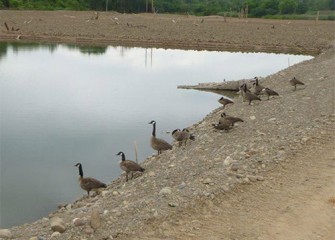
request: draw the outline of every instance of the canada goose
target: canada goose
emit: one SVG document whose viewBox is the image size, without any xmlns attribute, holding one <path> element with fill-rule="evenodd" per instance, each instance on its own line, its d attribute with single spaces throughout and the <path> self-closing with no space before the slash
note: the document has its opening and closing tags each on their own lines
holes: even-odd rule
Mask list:
<svg viewBox="0 0 335 240">
<path fill-rule="evenodd" d="M 305 85 L 305 84 L 294 77 L 290 80 L 290 83 L 293 87 L 294 85 L 294 90 L 296 90 L 296 85 Z"/>
<path fill-rule="evenodd" d="M 185 142 L 185 146 L 186 144 L 188 139 L 194 140 L 195 139 L 194 135 L 190 134 L 188 130 L 185 128 L 181 131 L 180 129 L 176 129 L 173 131 L 172 132 L 172 136 L 178 143 L 179 141 L 179 146 L 181 146 L 182 142 Z"/>
<path fill-rule="evenodd" d="M 103 183 L 96 179 L 88 177 L 84 178 L 83 176 L 83 172 L 81 163 L 78 163 L 74 166 L 79 168 L 79 178 L 80 186 L 83 190 L 87 191 L 88 197 L 90 191 L 93 190 L 93 191 L 99 188 L 106 188 L 107 186 L 107 185 Z"/>
<path fill-rule="evenodd" d="M 138 172 L 143 172 L 146 170 L 140 166 L 140 165 L 135 162 L 130 160 L 126 160 L 125 154 L 123 152 L 119 152 L 119 153 L 115 155 L 121 155 L 122 158 L 120 164 L 120 168 L 124 171 L 126 172 L 126 181 L 128 181 L 128 173 L 131 172 L 131 180 L 133 177 L 133 172 L 140 171 Z"/>
<path fill-rule="evenodd" d="M 221 115 L 220 122 L 222 119 L 222 121 L 226 120 L 230 121 L 232 126 L 234 126 L 234 123 L 239 122 L 245 122 L 240 118 L 229 116 L 227 116 L 226 113 L 223 112 Z"/>
<path fill-rule="evenodd" d="M 265 87 L 259 84 L 258 77 L 256 77 L 254 78 L 255 82 L 253 84 L 254 90 L 254 94 L 258 95 L 262 93 L 262 91 Z"/>
<path fill-rule="evenodd" d="M 228 133 L 228 130 L 232 128 L 232 122 L 226 119 L 220 119 L 218 124 L 212 124 L 212 125 L 215 129 L 222 130 L 226 130 Z"/>
<path fill-rule="evenodd" d="M 245 100 L 245 94 L 244 89 L 246 85 L 246 91 L 249 92 L 250 92 L 249 88 L 248 88 L 246 83 L 243 83 L 239 88 L 239 90 L 237 94 L 240 94 L 238 95 L 242 96 L 242 102 L 246 101 Z"/>
<path fill-rule="evenodd" d="M 261 101 L 261 99 L 256 95 L 252 93 L 247 91 L 247 85 L 244 85 L 244 90 L 243 88 L 244 94 L 244 96 L 247 101 L 248 99 L 249 105 L 250 105 L 252 101 L 257 100 Z"/>
<path fill-rule="evenodd" d="M 225 108 L 225 106 L 229 104 L 233 104 L 234 102 L 231 100 L 227 98 L 223 97 L 222 97 L 217 101 L 223 105 L 223 108 Z"/>
<path fill-rule="evenodd" d="M 155 150 L 157 150 L 158 154 L 159 155 L 162 151 L 167 150 L 168 150 L 172 149 L 172 145 L 171 145 L 164 140 L 159 138 L 156 138 L 156 123 L 153 119 L 149 124 L 151 124 L 153 125 L 153 129 L 151 138 L 150 143 L 151 147 Z"/>
<path fill-rule="evenodd" d="M 267 88 L 265 88 L 261 91 L 263 92 L 268 96 L 268 100 L 269 100 L 269 96 L 279 96 L 279 94 L 275 91 L 271 89 Z"/>
</svg>

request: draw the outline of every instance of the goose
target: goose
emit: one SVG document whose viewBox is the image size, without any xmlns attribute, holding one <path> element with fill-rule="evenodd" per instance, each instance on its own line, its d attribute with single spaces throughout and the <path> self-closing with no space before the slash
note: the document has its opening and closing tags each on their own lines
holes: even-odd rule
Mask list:
<svg viewBox="0 0 335 240">
<path fill-rule="evenodd" d="M 180 129 L 176 129 L 172 131 L 172 136 L 178 143 L 179 141 L 179 146 L 181 146 L 182 142 L 185 142 L 185 146 L 186 144 L 188 139 L 194 140 L 195 139 L 194 135 L 190 134 L 188 130 L 188 129 L 185 128 L 181 131 Z"/>
<path fill-rule="evenodd" d="M 227 98 L 223 97 L 222 97 L 217 101 L 223 105 L 223 108 L 225 108 L 225 106 L 229 104 L 233 104 L 234 102 L 231 100 Z"/>
<path fill-rule="evenodd" d="M 254 90 L 254 94 L 258 95 L 262 93 L 262 91 L 265 87 L 259 84 L 258 77 L 256 77 L 254 78 L 255 82 L 253 84 Z"/>
<path fill-rule="evenodd" d="M 150 143 L 151 147 L 155 150 L 157 150 L 158 154 L 159 155 L 162 151 L 167 150 L 168 150 L 172 149 L 172 145 L 171 145 L 164 140 L 156 137 L 156 121 L 152 120 L 152 121 L 148 123 L 153 125 L 152 137 L 151 135 Z"/>
<path fill-rule="evenodd" d="M 107 185 L 103 183 L 96 179 L 88 177 L 84 178 L 83 175 L 82 164 L 80 163 L 78 163 L 74 166 L 79 168 L 79 178 L 80 186 L 83 190 L 87 191 L 88 197 L 91 190 L 95 191 L 99 188 L 106 188 L 107 186 Z"/>
<path fill-rule="evenodd" d="M 221 121 L 227 120 L 231 122 L 231 126 L 234 126 L 234 123 L 239 122 L 245 122 L 240 118 L 226 115 L 226 114 L 224 111 L 221 115 L 220 121 L 223 120 Z"/>
<path fill-rule="evenodd" d="M 265 88 L 261 91 L 264 92 L 268 97 L 268 101 L 269 99 L 269 97 L 272 96 L 279 96 L 279 94 L 275 91 L 271 89 L 267 88 Z"/>
<path fill-rule="evenodd" d="M 126 160 L 125 154 L 123 152 L 119 152 L 119 153 L 115 155 L 121 155 L 121 159 L 120 166 L 121 169 L 126 172 L 126 183 L 128 180 L 128 174 L 130 171 L 131 175 L 131 180 L 133 177 L 133 172 L 140 171 L 138 172 L 143 172 L 146 170 L 140 166 L 140 165 L 135 162 L 130 160 Z"/>
<path fill-rule="evenodd" d="M 220 119 L 218 124 L 212 124 L 212 125 L 215 129 L 222 130 L 226 130 L 228 133 L 228 130 L 232 128 L 232 122 L 226 119 Z"/>
<path fill-rule="evenodd" d="M 294 86 L 294 90 L 296 90 L 296 85 L 305 85 L 305 84 L 297 79 L 295 78 L 297 77 L 294 77 L 289 81 L 292 86 Z"/>
<path fill-rule="evenodd" d="M 252 93 L 247 91 L 247 85 L 244 85 L 244 90 L 243 88 L 244 94 L 244 96 L 246 100 L 248 100 L 250 106 L 251 104 L 251 102 L 255 100 L 257 100 L 261 101 L 261 99 L 256 95 Z"/>
<path fill-rule="evenodd" d="M 246 101 L 245 100 L 245 94 L 244 89 L 246 85 L 246 91 L 249 92 L 250 92 L 250 89 L 248 88 L 246 83 L 243 83 L 239 88 L 239 90 L 237 94 L 240 94 L 238 95 L 242 96 L 242 102 Z"/>
</svg>

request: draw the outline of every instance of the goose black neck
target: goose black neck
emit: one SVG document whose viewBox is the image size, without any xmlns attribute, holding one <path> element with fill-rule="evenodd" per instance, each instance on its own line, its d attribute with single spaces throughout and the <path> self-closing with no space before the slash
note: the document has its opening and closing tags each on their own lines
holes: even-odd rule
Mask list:
<svg viewBox="0 0 335 240">
<path fill-rule="evenodd" d="M 155 138 L 156 134 L 156 124 L 154 121 L 153 126 L 152 136 L 154 136 Z"/>
<path fill-rule="evenodd" d="M 122 161 L 125 161 L 126 160 L 125 155 L 123 152 L 121 153 Z"/>
<path fill-rule="evenodd" d="M 256 86 L 258 86 L 258 78 L 256 78 Z"/>
<path fill-rule="evenodd" d="M 79 165 L 79 174 L 81 177 L 82 178 L 83 178 L 83 174 L 82 165 Z"/>
</svg>

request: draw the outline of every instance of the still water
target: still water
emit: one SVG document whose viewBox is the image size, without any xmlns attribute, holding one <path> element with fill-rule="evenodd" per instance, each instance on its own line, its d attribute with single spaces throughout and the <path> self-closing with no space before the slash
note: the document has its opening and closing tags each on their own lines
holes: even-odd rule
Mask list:
<svg viewBox="0 0 335 240">
<path fill-rule="evenodd" d="M 80 189 L 77 181 L 78 173 L 74 165 L 78 162 L 83 163 L 84 175 L 94 177 L 107 183 L 118 177 L 121 172 L 118 165 L 119 159 L 115 154 L 123 150 L 128 158 L 134 159 L 134 141 L 137 142 L 140 162 L 154 152 L 148 144 L 152 128 L 148 121 L 157 120 L 158 136 L 172 142 L 171 137 L 164 132 L 179 128 L 184 128 L 200 120 L 210 111 L 220 106 L 217 101 L 219 95 L 207 92 L 177 89 L 177 85 L 196 84 L 200 82 L 209 82 L 266 76 L 296 63 L 313 57 L 278 54 L 172 50 L 114 47 L 80 47 L 63 45 L 13 44 L 0 43 L 0 205 L 0 228 L 8 227 L 37 219 L 56 209 L 57 204 L 72 201 L 86 193 Z"/>
</svg>

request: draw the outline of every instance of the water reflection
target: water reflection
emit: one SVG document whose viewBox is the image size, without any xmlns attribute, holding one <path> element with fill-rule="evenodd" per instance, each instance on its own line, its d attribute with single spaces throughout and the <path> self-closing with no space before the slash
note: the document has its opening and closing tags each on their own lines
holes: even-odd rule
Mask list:
<svg viewBox="0 0 335 240">
<path fill-rule="evenodd" d="M 0 227 L 6 227 L 32 220 L 45 215 L 56 208 L 59 203 L 71 201 L 85 194 L 78 186 L 77 177 L 78 173 L 73 164 L 82 162 L 86 175 L 95 177 L 104 182 L 109 182 L 120 174 L 116 153 L 123 151 L 130 159 L 134 159 L 134 140 L 138 145 L 139 160 L 142 160 L 154 152 L 149 145 L 151 126 L 147 123 L 152 120 L 157 120 L 158 135 L 171 142 L 171 137 L 164 132 L 178 128 L 184 128 L 200 120 L 210 111 L 220 105 L 217 103 L 218 95 L 206 92 L 177 89 L 177 85 L 196 84 L 200 82 L 211 82 L 234 79 L 250 78 L 256 76 L 265 76 L 287 67 L 290 58 L 290 65 L 312 57 L 275 54 L 193 51 L 115 47 L 93 48 L 59 45 L 15 44 L 6 44 L 0 43 L 0 104 L 1 108 L 0 125 L 1 165 L 0 180 Z"/>
</svg>

